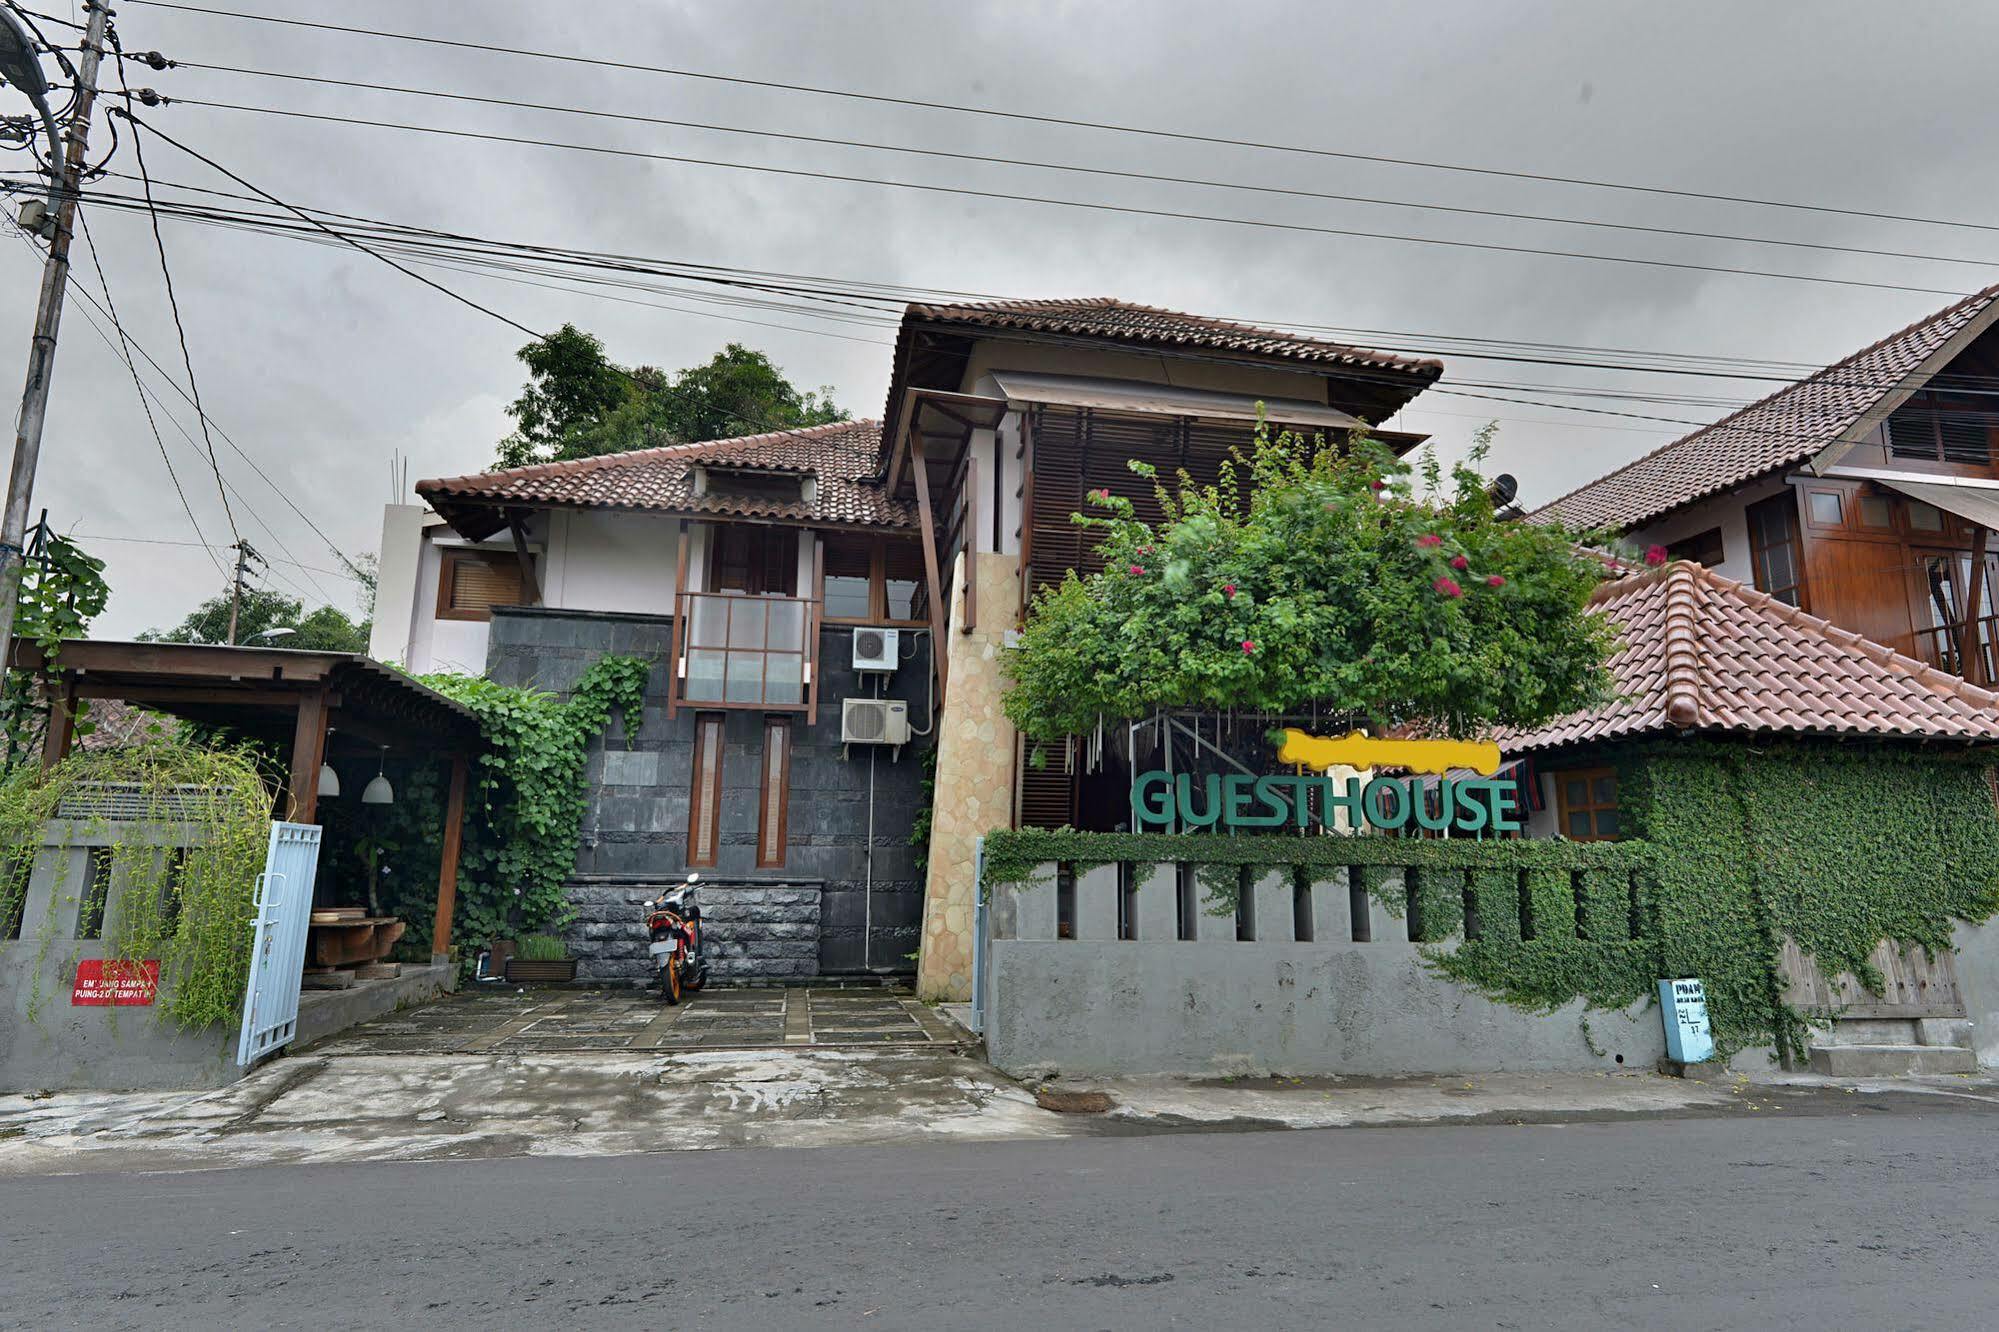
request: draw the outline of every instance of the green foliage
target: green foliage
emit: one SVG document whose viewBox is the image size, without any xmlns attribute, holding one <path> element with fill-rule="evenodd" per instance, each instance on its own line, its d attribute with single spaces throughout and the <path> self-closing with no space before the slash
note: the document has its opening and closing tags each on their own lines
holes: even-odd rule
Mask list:
<svg viewBox="0 0 1999 1332">
<path fill-rule="evenodd" d="M 513 956 L 519 960 L 540 962 L 565 960 L 569 956 L 565 942 L 560 937 L 544 934 L 530 934 L 516 940 Z"/>
<path fill-rule="evenodd" d="M 423 683 L 470 708 L 479 718 L 487 749 L 480 759 L 460 865 L 457 914 L 466 938 L 502 938 L 519 930 L 561 929 L 572 915 L 562 887 L 574 869 L 586 803 L 585 763 L 591 741 L 606 729 L 613 710 L 622 713 L 627 741 L 638 726 L 651 662 L 632 656 L 605 656 L 584 673 L 567 701 L 545 691 L 501 685 L 485 678 L 443 674 L 422 677 Z"/>
<path fill-rule="evenodd" d="M 567 324 L 554 335 L 521 348 L 517 355 L 529 367 L 530 381 L 509 409 L 518 428 L 500 443 L 496 466 L 503 468 L 596 456 L 662 444 L 700 441 L 845 420 L 847 415 L 832 402 L 829 389 L 801 393 L 763 353 L 732 342 L 708 362 L 671 374 L 649 366 L 623 371 L 608 359 L 599 340 Z"/>
<path fill-rule="evenodd" d="M 157 958 L 162 966 L 158 1016 L 192 1028 L 233 1021 L 239 1013 L 247 982 L 254 925 L 256 887 L 267 853 L 273 795 L 253 757 L 241 751 L 212 751 L 169 740 L 112 751 L 78 752 L 45 773 L 25 766 L 0 785 L 0 847 L 35 847 L 65 798 L 87 782 L 133 785 L 158 808 L 172 807 L 175 822 L 188 815 L 197 828 L 180 849 L 163 843 L 160 822 L 71 821 L 62 825 L 69 844 L 110 838 L 112 883 L 121 885 L 117 900 L 105 903 L 105 956 L 124 963 Z M 72 921 L 91 884 L 56 883 L 57 907 L 46 916 L 37 943 L 36 968 L 55 942 L 57 920 Z M 32 857 L 0 858 L 0 920 L 14 917 L 26 893 Z M 43 996 L 31 996 L 31 1010 Z"/>
<path fill-rule="evenodd" d="M 17 639 L 38 645 L 52 665 L 59 659 L 63 640 L 80 637 L 108 602 L 109 588 L 102 575 L 105 563 L 88 555 L 72 541 L 50 531 L 44 523 L 34 531 L 22 571 L 12 629 Z M 0 670 L 0 774 L 8 771 L 35 753 L 48 713 L 48 703 L 28 672 Z M 79 718 L 76 732 L 87 735 L 91 728 L 86 715 Z"/>
<path fill-rule="evenodd" d="M 1156 526 L 1137 520 L 1130 500 L 1093 491 L 1093 514 L 1073 519 L 1096 533 L 1107 570 L 1041 592 L 1007 666 L 1015 685 L 1004 701 L 1009 716 L 1027 736 L 1047 740 L 1169 708 L 1285 713 L 1313 707 L 1343 709 L 1354 723 L 1412 724 L 1458 737 L 1480 733 L 1495 724 L 1534 725 L 1602 699 L 1610 629 L 1583 609 L 1602 572 L 1558 528 L 1497 519 L 1474 465 L 1452 468 L 1449 495 L 1433 459 L 1417 474 L 1374 441 L 1360 440 L 1344 452 L 1286 434 L 1275 438 L 1259 423 L 1250 451 L 1227 466 L 1218 487 L 1157 486 L 1165 520 Z"/>
<path fill-rule="evenodd" d="M 237 612 L 237 642 L 250 643 L 257 635 L 273 629 L 290 628 L 294 633 L 263 641 L 257 645 L 323 652 L 366 653 L 370 631 L 366 621 L 356 623 L 336 607 L 325 606 L 306 613 L 301 601 L 267 589 L 245 588 Z M 139 635 L 140 641 L 218 644 L 227 643 L 232 599 L 226 592 L 204 602 L 171 629 L 147 631 Z"/>
</svg>

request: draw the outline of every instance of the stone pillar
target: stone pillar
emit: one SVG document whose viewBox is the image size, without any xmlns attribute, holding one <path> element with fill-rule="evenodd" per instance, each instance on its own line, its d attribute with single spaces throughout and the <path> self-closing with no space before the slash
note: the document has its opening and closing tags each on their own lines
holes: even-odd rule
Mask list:
<svg viewBox="0 0 1999 1332">
<path fill-rule="evenodd" d="M 952 588 L 962 588 L 968 568 L 976 583 L 977 622 L 970 634 L 962 632 L 964 597 L 954 591 L 946 643 L 932 645 L 948 662 L 948 695 L 937 721 L 937 756 L 918 983 L 920 997 L 958 1002 L 971 998 L 976 900 L 975 851 L 979 836 L 1011 826 L 1016 748 L 1015 731 L 1000 707 L 1005 684 L 999 667 L 1005 633 L 1015 626 L 1019 598 L 1017 558 L 993 553 L 962 554 L 952 572 Z"/>
</svg>

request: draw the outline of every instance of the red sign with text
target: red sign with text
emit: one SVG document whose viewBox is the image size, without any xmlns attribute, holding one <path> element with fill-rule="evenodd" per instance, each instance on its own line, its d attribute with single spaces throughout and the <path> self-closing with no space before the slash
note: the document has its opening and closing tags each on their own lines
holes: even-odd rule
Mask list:
<svg viewBox="0 0 1999 1332">
<path fill-rule="evenodd" d="M 72 993 L 72 1006 L 148 1006 L 154 1004 L 159 978 L 159 963 L 156 959 L 137 962 L 91 959 L 78 961 Z"/>
</svg>

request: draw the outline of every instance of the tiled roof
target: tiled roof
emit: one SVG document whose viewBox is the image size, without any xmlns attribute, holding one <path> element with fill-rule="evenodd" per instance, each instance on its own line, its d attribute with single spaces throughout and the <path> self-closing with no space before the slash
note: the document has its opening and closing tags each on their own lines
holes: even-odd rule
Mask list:
<svg viewBox="0 0 1999 1332">
<path fill-rule="evenodd" d="M 1999 742 L 1999 697 L 1693 563 L 1681 561 L 1603 585 L 1592 600 L 1592 611 L 1610 619 L 1621 640 L 1608 664 L 1617 697 L 1608 704 L 1525 731 L 1501 732 L 1496 738 L 1508 755 L 1650 732 L 1700 730 Z"/>
<path fill-rule="evenodd" d="M 1999 287 L 1991 287 L 1876 343 L 1709 426 L 1685 436 L 1538 509 L 1532 517 L 1579 528 L 1636 526 L 1690 501 L 1726 490 L 1777 469 L 1801 462 L 1838 439 L 1999 297 Z"/>
<path fill-rule="evenodd" d="M 1229 351 L 1308 362 L 1374 367 L 1404 372 L 1428 382 L 1442 374 L 1442 361 L 1407 357 L 1325 340 L 1107 298 L 1073 298 L 945 304 L 911 304 L 907 316 L 939 322 L 1156 344 L 1175 344 L 1194 348 Z"/>
<path fill-rule="evenodd" d="M 605 508 L 723 514 L 831 524 L 900 527 L 916 525 L 912 506 L 892 500 L 871 479 L 881 438 L 878 421 L 855 421 L 690 444 L 665 446 L 597 457 L 419 482 L 415 490 L 448 518 L 470 506 L 518 505 L 522 507 Z M 780 472 L 808 473 L 816 477 L 816 498 L 808 502 L 766 497 L 693 493 L 693 463 Z"/>
</svg>

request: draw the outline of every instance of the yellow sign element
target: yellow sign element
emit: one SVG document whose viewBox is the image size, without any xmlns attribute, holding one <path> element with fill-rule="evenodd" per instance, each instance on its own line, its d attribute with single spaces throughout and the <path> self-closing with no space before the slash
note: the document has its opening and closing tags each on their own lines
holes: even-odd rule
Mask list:
<svg viewBox="0 0 1999 1332">
<path fill-rule="evenodd" d="M 1496 773 L 1502 761 L 1499 747 L 1491 741 L 1403 740 L 1371 737 L 1354 730 L 1339 738 L 1321 737 L 1287 727 L 1277 756 L 1282 763 L 1299 764 L 1322 772 L 1339 765 L 1358 769 L 1399 768 L 1442 776 L 1456 769 L 1470 769 L 1486 777 Z"/>
</svg>

